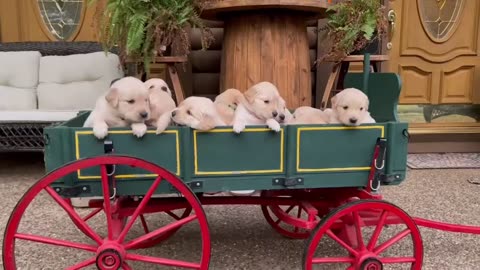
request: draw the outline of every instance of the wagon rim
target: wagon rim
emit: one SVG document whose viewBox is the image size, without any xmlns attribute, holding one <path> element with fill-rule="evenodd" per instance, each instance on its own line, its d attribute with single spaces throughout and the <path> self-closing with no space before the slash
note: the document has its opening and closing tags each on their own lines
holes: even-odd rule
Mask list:
<svg viewBox="0 0 480 270">
<path fill-rule="evenodd" d="M 11 214 L 5 230 L 3 245 L 3 255 L 4 269 L 9 270 L 17 269 L 15 257 L 15 240 L 22 240 L 35 242 L 50 245 L 77 249 L 93 253 L 89 259 L 77 263 L 68 269 L 80 269 L 87 266 L 96 264 L 99 269 L 131 269 L 127 261 L 138 261 L 162 265 L 204 270 L 208 269 L 211 251 L 211 245 L 208 222 L 203 209 L 197 197 L 185 183 L 165 169 L 144 160 L 127 156 L 113 155 L 105 155 L 91 158 L 80 159 L 67 164 L 49 173 L 36 182 L 22 197 L 18 202 Z M 121 165 L 134 167 L 145 170 L 157 175 L 140 203 L 129 220 L 121 228 L 112 218 L 112 211 L 110 203 L 104 204 L 104 210 L 106 215 L 108 235 L 103 239 L 82 219 L 65 198 L 61 197 L 50 185 L 61 178 L 82 169 L 100 165 L 103 196 L 105 201 L 110 201 L 107 171 L 107 165 Z M 18 232 L 19 225 L 26 210 L 33 200 L 44 189 L 50 196 L 66 212 L 83 233 L 94 241 L 94 245 L 68 241 L 49 237 Z M 176 221 L 139 237 L 126 241 L 125 237 L 132 227 L 134 222 L 143 214 L 143 210 L 159 185 L 161 181 L 166 181 L 176 189 L 185 199 L 193 210 L 194 214 L 183 216 Z M 200 262 L 190 262 L 158 257 L 147 256 L 136 254 L 133 250 L 150 239 L 177 229 L 194 220 L 198 220 L 202 242 L 202 251 Z"/>
<path fill-rule="evenodd" d="M 415 222 L 408 214 L 398 207 L 386 201 L 372 200 L 355 200 L 339 207 L 323 218 L 312 233 L 305 247 L 303 261 L 303 270 L 313 270 L 313 265 L 336 264 L 351 264 L 346 270 L 360 270 L 383 269 L 383 265 L 387 264 L 410 263 L 412 270 L 420 270 L 423 262 L 423 244 L 420 232 Z M 331 239 L 348 252 L 348 256 L 329 257 L 315 256 L 315 253 L 323 237 Z M 411 236 L 413 247 L 412 256 L 404 257 L 385 257 L 381 255 L 396 243 L 407 237 Z M 379 245 L 380 235 L 385 226 L 401 224 L 407 228 L 391 237 Z M 338 230 L 344 228 L 346 217 L 352 221 L 351 228 L 353 232 L 352 239 L 354 244 L 344 239 L 339 235 Z M 367 242 L 360 228 L 371 225 L 375 228 L 370 239 Z"/>
</svg>

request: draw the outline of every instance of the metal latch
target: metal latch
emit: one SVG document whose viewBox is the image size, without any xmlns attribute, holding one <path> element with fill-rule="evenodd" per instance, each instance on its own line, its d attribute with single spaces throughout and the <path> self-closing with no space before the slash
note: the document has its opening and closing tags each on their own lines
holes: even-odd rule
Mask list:
<svg viewBox="0 0 480 270">
<path fill-rule="evenodd" d="M 304 179 L 300 177 L 296 177 L 294 178 L 274 178 L 272 181 L 272 185 L 280 185 L 286 187 L 291 187 L 299 185 L 304 185 Z"/>
<path fill-rule="evenodd" d="M 90 190 L 90 186 L 86 185 L 80 185 L 82 186 L 66 187 L 55 187 L 54 190 L 60 195 L 64 197 L 75 197 L 83 193 L 90 193 L 91 189 Z"/>
</svg>

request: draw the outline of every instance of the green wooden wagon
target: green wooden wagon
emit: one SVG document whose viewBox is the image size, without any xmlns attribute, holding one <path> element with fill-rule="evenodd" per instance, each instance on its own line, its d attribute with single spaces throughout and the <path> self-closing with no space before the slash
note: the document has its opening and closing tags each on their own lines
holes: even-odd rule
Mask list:
<svg viewBox="0 0 480 270">
<path fill-rule="evenodd" d="M 105 140 L 96 140 L 91 129 L 81 127 L 89 112 L 82 113 L 68 122 L 45 129 L 45 163 L 48 174 L 31 187 L 18 203 L 10 218 L 4 238 L 3 259 L 5 269 L 16 269 L 19 262 L 16 242 L 27 241 L 86 251 L 90 256 L 67 269 L 77 269 L 96 264 L 98 269 L 132 269 L 137 262 L 192 269 L 209 269 L 211 245 L 208 223 L 202 205 L 249 204 L 260 205 L 266 220 L 277 232 L 286 237 L 308 240 L 301 269 L 330 268 L 343 264 L 346 269 L 380 269 L 391 264 L 403 264 L 412 269 L 421 269 L 423 255 L 422 241 L 417 225 L 460 231 L 460 227 L 412 218 L 399 208 L 383 200 L 378 189 L 383 185 L 398 185 L 405 179 L 408 136 L 408 125 L 397 120 L 396 108 L 401 85 L 398 75 L 391 73 L 371 73 L 367 71 L 362 74 L 347 74 L 345 87 L 356 87 L 365 91 L 370 99 L 370 110 L 377 123 L 351 127 L 339 125 L 284 125 L 278 134 L 263 126 L 249 126 L 242 134 L 235 134 L 230 127 L 221 127 L 205 132 L 183 127 L 171 127 L 159 136 L 152 129 L 140 139 L 132 135 L 130 130 L 121 128 L 112 129 Z M 19 225 L 27 209 L 42 190 L 63 208 L 77 229 L 88 237 L 90 244 L 21 232 Z M 198 225 L 197 237 L 201 246 L 193 252 L 197 255 L 183 260 L 166 258 L 160 254 L 144 255 L 139 251 L 165 244 L 181 227 L 194 223 Z M 330 240 L 346 251 L 346 255 L 329 256 L 318 252 L 324 240 Z M 384 255 L 390 247 L 407 236 L 410 247 L 404 256 Z M 95 197 L 89 201 L 90 212 L 81 216 L 78 209 L 72 206 L 70 198 Z M 380 242 L 382 229 L 400 224 L 404 229 Z M 100 213 L 104 214 L 103 224 L 107 225 L 102 232 L 92 229 L 90 222 Z M 256 196 L 228 196 L 228 191 L 257 190 Z M 148 220 L 152 214 L 171 218 L 165 226 Z M 142 229 L 132 238 L 126 237 L 129 231 L 140 224 Z M 463 226 L 462 232 L 479 233 L 479 228 Z M 370 241 L 366 241 L 366 234 L 370 235 Z"/>
</svg>

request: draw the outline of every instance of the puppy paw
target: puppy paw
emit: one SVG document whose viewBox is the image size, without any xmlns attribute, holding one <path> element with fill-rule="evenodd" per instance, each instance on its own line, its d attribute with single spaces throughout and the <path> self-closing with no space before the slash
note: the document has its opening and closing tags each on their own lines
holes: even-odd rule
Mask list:
<svg viewBox="0 0 480 270">
<path fill-rule="evenodd" d="M 95 124 L 93 127 L 93 132 L 95 137 L 99 139 L 104 139 L 108 134 L 108 126 L 106 123 L 103 123 L 99 124 Z"/>
<path fill-rule="evenodd" d="M 280 125 L 276 120 L 272 119 L 268 119 L 267 122 L 266 121 L 268 127 L 272 130 L 276 132 L 279 132 L 281 130 L 281 126 Z"/>
<path fill-rule="evenodd" d="M 131 126 L 133 133 L 137 138 L 143 137 L 147 130 L 147 126 L 143 123 L 133 123 Z"/>
<path fill-rule="evenodd" d="M 242 132 L 245 128 L 245 124 L 241 123 L 234 123 L 233 128 L 234 132 L 237 133 L 237 134 Z"/>
</svg>

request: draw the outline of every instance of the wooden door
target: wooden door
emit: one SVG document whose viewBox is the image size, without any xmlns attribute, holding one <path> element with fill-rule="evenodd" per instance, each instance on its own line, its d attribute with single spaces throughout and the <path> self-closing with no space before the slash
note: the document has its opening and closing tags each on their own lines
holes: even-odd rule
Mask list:
<svg viewBox="0 0 480 270">
<path fill-rule="evenodd" d="M 97 4 L 88 5 L 88 0 L 0 0 L 0 42 L 52 41 L 97 41 L 97 32 L 93 24 L 95 17 L 96 5 L 103 5 L 105 0 L 97 0 Z"/>
<path fill-rule="evenodd" d="M 395 15 L 395 23 L 391 25 L 389 51 L 390 59 L 388 66 L 390 71 L 399 73 L 402 77 L 403 85 L 400 101 L 401 104 L 480 104 L 480 37 L 479 33 L 480 17 L 480 1 L 476 0 L 389 0 L 390 14 Z"/>
</svg>

